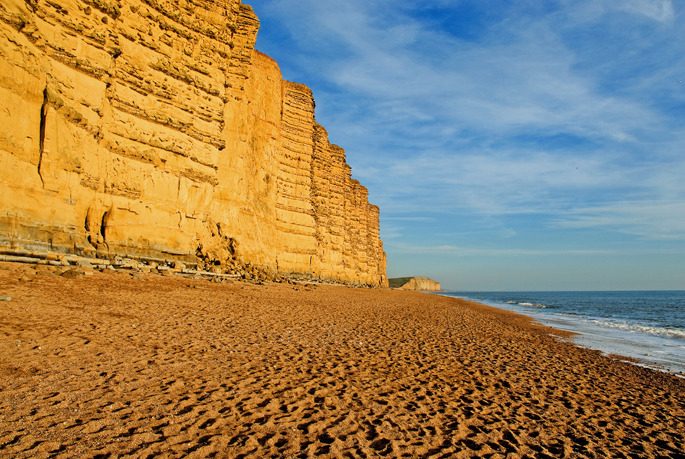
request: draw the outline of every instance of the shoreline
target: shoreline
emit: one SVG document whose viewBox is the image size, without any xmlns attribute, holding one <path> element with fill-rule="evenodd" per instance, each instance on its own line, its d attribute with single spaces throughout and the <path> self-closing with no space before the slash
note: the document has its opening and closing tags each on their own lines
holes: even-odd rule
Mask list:
<svg viewBox="0 0 685 459">
<path fill-rule="evenodd" d="M 0 302 L 0 445 L 0 457 L 92 457 L 99 454 L 234 457 L 297 456 L 362 457 L 366 456 L 547 457 L 683 457 L 679 447 L 685 443 L 685 380 L 623 362 L 557 339 L 565 333 L 536 323 L 531 318 L 494 307 L 431 294 L 310 284 L 215 283 L 178 277 L 100 273 L 73 279 L 37 273 L 33 267 L 0 264 L 0 293 L 12 299 Z"/>
<path fill-rule="evenodd" d="M 546 304 L 533 305 L 516 301 L 505 301 L 496 297 L 500 295 L 518 296 L 522 294 L 535 299 L 537 295 L 566 294 L 570 292 L 442 292 L 446 297 L 460 298 L 469 301 L 484 302 L 490 306 L 529 317 L 535 321 L 550 327 L 566 331 L 573 334 L 572 341 L 576 346 L 600 351 L 606 355 L 620 357 L 627 361 L 656 371 L 669 373 L 685 380 L 685 355 L 681 350 L 685 342 L 675 337 L 631 331 L 631 328 L 641 328 L 627 318 L 619 318 L 619 326 L 606 326 L 606 318 L 587 316 L 554 307 L 550 309 Z M 574 293 L 600 294 L 615 293 L 623 294 L 629 292 L 573 292 Z M 489 296 L 495 295 L 495 298 L 472 298 L 474 293 Z M 653 293 L 667 293 L 672 291 L 654 291 Z M 664 353 L 664 349 L 670 349 L 670 354 Z M 639 293 L 643 291 L 630 292 Z"/>
</svg>

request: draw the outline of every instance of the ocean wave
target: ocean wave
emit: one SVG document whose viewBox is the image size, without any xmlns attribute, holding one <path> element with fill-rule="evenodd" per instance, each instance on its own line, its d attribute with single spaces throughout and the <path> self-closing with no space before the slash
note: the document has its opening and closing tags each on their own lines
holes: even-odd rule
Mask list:
<svg viewBox="0 0 685 459">
<path fill-rule="evenodd" d="M 544 309 L 550 308 L 550 306 L 543 304 L 527 302 L 510 301 L 506 301 L 505 304 L 512 305 L 517 305 L 527 307 L 529 308 Z"/>
<path fill-rule="evenodd" d="M 618 329 L 635 332 L 671 338 L 675 338 L 685 340 L 685 330 L 671 328 L 647 326 L 636 324 L 631 324 L 611 322 L 598 320 L 595 320 L 591 322 L 600 326 Z"/>
<path fill-rule="evenodd" d="M 585 314 L 582 314 L 577 312 L 571 311 L 566 311 L 558 313 L 563 316 L 568 316 L 576 318 L 585 318 L 589 317 Z"/>
<path fill-rule="evenodd" d="M 526 307 L 534 308 L 539 309 L 546 309 L 550 307 L 548 306 L 543 304 L 539 304 L 527 302 L 519 302 L 518 305 Z"/>
</svg>

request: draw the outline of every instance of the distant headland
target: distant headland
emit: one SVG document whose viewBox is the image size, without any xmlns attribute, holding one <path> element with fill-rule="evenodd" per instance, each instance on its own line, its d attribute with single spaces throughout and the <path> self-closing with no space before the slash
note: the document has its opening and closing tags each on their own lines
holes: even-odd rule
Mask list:
<svg viewBox="0 0 685 459">
<path fill-rule="evenodd" d="M 441 289 L 440 283 L 427 277 L 404 277 L 400 278 L 395 278 L 389 279 L 389 287 L 404 290 L 427 291 L 440 291 Z"/>
</svg>

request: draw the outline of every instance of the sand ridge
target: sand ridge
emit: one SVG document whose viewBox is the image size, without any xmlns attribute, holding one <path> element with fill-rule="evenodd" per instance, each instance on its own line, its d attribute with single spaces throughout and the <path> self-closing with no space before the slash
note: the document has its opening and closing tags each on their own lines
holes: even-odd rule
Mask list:
<svg viewBox="0 0 685 459">
<path fill-rule="evenodd" d="M 69 279 L 26 267 L 0 263 L 0 294 L 12 297 L 0 303 L 0 457 L 586 457 L 682 457 L 685 440 L 685 382 L 679 378 L 630 365 L 560 341 L 524 317 L 456 299 L 418 293 L 311 285 L 215 284 L 202 280 L 146 275 L 137 280 L 127 274 L 107 273 Z"/>
</svg>

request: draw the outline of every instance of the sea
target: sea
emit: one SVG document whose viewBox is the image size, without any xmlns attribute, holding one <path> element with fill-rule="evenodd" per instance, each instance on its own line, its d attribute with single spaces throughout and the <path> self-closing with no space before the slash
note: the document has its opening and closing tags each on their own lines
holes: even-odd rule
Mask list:
<svg viewBox="0 0 685 459">
<path fill-rule="evenodd" d="M 599 350 L 607 354 L 615 354 L 636 359 L 640 365 L 685 377 L 685 290 L 673 291 L 621 291 L 525 292 L 441 292 L 442 295 L 457 297 L 525 315 L 544 325 L 576 333 L 571 339 L 578 346 Z"/>
</svg>

